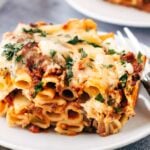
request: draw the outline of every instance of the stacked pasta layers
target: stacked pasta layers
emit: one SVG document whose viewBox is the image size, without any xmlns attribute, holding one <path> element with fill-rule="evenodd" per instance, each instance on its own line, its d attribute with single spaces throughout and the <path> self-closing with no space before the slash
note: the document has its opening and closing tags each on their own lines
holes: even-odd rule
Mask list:
<svg viewBox="0 0 150 150">
<path fill-rule="evenodd" d="M 87 19 L 81 20 L 73 19 L 62 25 L 57 25 L 47 24 L 43 22 L 28 25 L 24 24 L 19 24 L 13 32 L 8 32 L 4 34 L 0 47 L 0 116 L 6 116 L 7 121 L 10 126 L 20 126 L 24 128 L 27 128 L 33 132 L 38 132 L 43 129 L 51 127 L 57 132 L 62 134 L 73 135 L 82 132 L 96 132 L 102 136 L 104 136 L 118 132 L 129 118 L 134 115 L 134 108 L 137 97 L 140 80 L 140 75 L 144 64 L 145 58 L 140 52 L 137 56 L 131 52 L 125 50 L 121 51 L 117 51 L 113 33 L 99 35 L 96 30 L 96 24 L 91 20 Z"/>
</svg>

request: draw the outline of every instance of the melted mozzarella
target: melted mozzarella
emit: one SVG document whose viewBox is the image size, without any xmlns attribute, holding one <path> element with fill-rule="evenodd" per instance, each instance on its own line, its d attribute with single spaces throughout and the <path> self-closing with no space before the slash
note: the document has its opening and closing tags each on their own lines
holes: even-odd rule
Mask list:
<svg viewBox="0 0 150 150">
<path fill-rule="evenodd" d="M 95 118 L 97 121 L 100 116 L 101 113 L 102 115 L 105 111 L 106 114 L 107 111 L 111 111 L 112 109 L 113 108 L 109 107 L 105 104 L 98 101 L 94 99 L 92 99 L 86 102 L 87 103 L 81 104 L 81 105 L 87 113 L 87 117 L 90 118 Z"/>
<path fill-rule="evenodd" d="M 116 50 L 117 49 L 117 45 L 113 38 L 109 38 L 105 40 L 102 42 L 102 44 L 103 46 L 108 49 L 115 49 Z"/>
<path fill-rule="evenodd" d="M 133 71 L 133 67 L 131 63 L 125 63 L 123 66 L 120 62 L 116 62 L 115 65 L 117 70 L 118 76 L 119 77 L 120 77 L 126 73 L 127 72 L 130 74 L 132 74 L 134 70 Z"/>
<path fill-rule="evenodd" d="M 132 74 L 134 71 L 133 67 L 131 63 L 127 63 L 125 67 L 125 68 L 129 74 Z"/>
<path fill-rule="evenodd" d="M 105 65 L 109 65 L 114 63 L 113 57 L 109 55 L 99 54 L 99 53 L 96 55 L 95 62 L 96 67 L 100 67 L 98 66 L 102 64 Z"/>
<path fill-rule="evenodd" d="M 39 42 L 39 46 L 41 50 L 44 55 L 48 55 L 49 57 L 50 53 L 50 50 L 54 50 L 58 52 L 59 53 L 63 54 L 68 52 L 69 51 L 67 47 L 66 48 L 63 44 L 62 45 L 60 41 L 56 41 L 58 40 L 53 38 L 47 39 L 44 38 L 40 40 L 42 41 Z"/>
</svg>

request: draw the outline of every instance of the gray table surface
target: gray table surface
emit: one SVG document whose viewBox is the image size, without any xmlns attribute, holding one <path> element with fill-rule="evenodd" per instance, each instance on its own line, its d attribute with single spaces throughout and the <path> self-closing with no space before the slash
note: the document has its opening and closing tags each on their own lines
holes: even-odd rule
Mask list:
<svg viewBox="0 0 150 150">
<path fill-rule="evenodd" d="M 0 28 L 0 36 L 3 32 L 11 30 L 16 26 L 18 22 L 22 22 L 29 23 L 34 22 L 39 20 L 43 20 L 48 22 L 59 23 L 65 22 L 67 19 L 72 18 L 83 18 L 88 17 L 79 13 L 73 9 L 63 0 L 7 0 L 7 1 L 4 6 L 0 9 L 0 22 L 1 20 Z M 150 136 L 147 137 L 135 143 L 129 145 L 118 150 L 150 150 Z M 149 46 L 150 46 L 150 28 L 145 29 L 139 28 L 131 28 L 131 29 L 141 42 Z M 95 21 L 98 23 L 98 27 L 101 31 L 105 31 L 109 32 L 110 31 L 116 32 L 118 30 L 122 30 L 122 28 L 124 27 L 115 25 L 104 23 L 105 22 Z M 0 146 L 0 150 L 8 150 L 5 148 Z"/>
</svg>

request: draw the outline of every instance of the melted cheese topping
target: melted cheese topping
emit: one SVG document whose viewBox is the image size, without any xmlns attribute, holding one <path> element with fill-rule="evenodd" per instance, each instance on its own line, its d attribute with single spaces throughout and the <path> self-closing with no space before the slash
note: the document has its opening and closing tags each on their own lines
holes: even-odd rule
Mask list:
<svg viewBox="0 0 150 150">
<path fill-rule="evenodd" d="M 69 55 L 72 57 L 73 61 L 72 71 L 75 79 L 76 79 L 76 81 L 72 80 L 71 84 L 80 84 L 84 82 L 90 78 L 94 80 L 94 78 L 98 78 L 102 81 L 100 82 L 105 84 L 105 87 L 109 88 L 111 86 L 115 87 L 118 83 L 119 78 L 127 71 L 129 74 L 133 74 L 133 69 L 132 65 L 128 62 L 124 67 L 120 62 L 120 56 L 115 54 L 116 55 L 106 55 L 105 49 L 116 49 L 116 46 L 113 39 L 108 39 L 102 43 L 104 47 L 95 47 L 90 44 L 89 45 L 89 41 L 84 41 L 83 43 L 73 44 L 74 45 L 66 43 L 73 38 L 74 32 L 73 35 L 69 33 L 63 33 L 61 30 L 61 33 L 53 34 L 46 37 L 42 37 L 37 34 L 34 35 L 31 39 L 35 40 L 38 44 L 39 49 L 37 53 L 42 53 L 42 55 L 46 55 L 46 56 L 50 57 L 50 51 L 52 50 L 56 51 L 56 56 L 57 62 L 60 61 L 59 64 L 65 65 L 65 63 L 64 56 L 68 56 Z M 16 71 L 19 67 L 20 64 L 17 64 L 13 57 L 12 61 L 7 61 L 5 57 L 3 55 L 3 48 L 5 44 L 10 43 L 14 43 L 20 39 L 22 36 L 22 42 L 23 44 L 27 42 L 28 40 L 22 30 L 23 28 L 30 29 L 29 25 L 20 24 L 19 25 L 13 34 L 13 37 L 12 35 L 6 36 L 6 37 L 1 44 L 1 52 L 0 57 L 1 61 L 0 66 L 2 68 L 6 67 L 11 72 L 11 76 L 15 78 Z M 50 63 L 47 68 L 47 70 L 50 70 L 56 67 L 57 69 L 57 64 Z M 86 58 L 82 59 L 82 54 L 78 50 L 82 48 L 83 49 L 87 56 Z M 81 36 L 78 32 L 79 37 L 77 38 L 81 38 L 81 37 L 85 39 L 83 32 L 81 32 Z M 84 69 L 80 69 L 79 65 L 83 66 Z M 94 60 L 92 61 L 88 60 L 90 59 Z M 96 35 L 93 37 L 96 38 Z M 31 54 L 29 55 L 32 55 L 32 51 Z M 27 57 L 27 54 L 26 56 L 23 57 Z"/>
<path fill-rule="evenodd" d="M 50 50 L 55 50 L 59 53 L 63 54 L 68 52 L 69 51 L 67 47 L 66 47 L 59 41 L 57 41 L 56 37 L 54 38 L 44 39 L 44 37 L 41 41 L 40 39 L 39 46 L 41 50 L 44 55 L 48 55 L 49 57 L 50 53 Z"/>
</svg>

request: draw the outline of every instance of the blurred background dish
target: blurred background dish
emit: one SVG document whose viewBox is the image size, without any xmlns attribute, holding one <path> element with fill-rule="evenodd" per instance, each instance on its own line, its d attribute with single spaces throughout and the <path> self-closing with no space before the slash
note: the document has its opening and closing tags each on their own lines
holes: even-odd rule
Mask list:
<svg viewBox="0 0 150 150">
<path fill-rule="evenodd" d="M 78 11 L 88 16 L 96 19 L 100 21 L 104 21 L 105 22 L 119 25 L 123 25 L 135 27 L 150 27 L 150 13 L 142 11 L 139 10 L 131 7 L 127 7 L 119 5 L 114 5 L 103 0 L 66 0 L 70 5 Z"/>
<path fill-rule="evenodd" d="M 148 12 L 150 13 L 150 1 L 148 0 L 105 0 L 107 1 L 115 4 L 119 4 L 125 6 L 132 7 L 143 11 Z"/>
<path fill-rule="evenodd" d="M 0 8 L 5 4 L 7 0 L 0 0 Z"/>
</svg>

